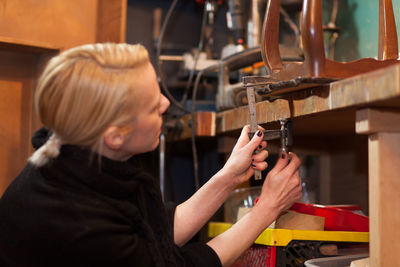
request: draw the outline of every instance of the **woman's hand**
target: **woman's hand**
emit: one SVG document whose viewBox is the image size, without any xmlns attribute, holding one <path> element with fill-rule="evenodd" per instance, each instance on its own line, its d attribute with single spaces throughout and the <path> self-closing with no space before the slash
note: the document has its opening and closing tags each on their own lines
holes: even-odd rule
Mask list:
<svg viewBox="0 0 400 267">
<path fill-rule="evenodd" d="M 263 149 L 265 149 L 268 142 L 262 141 L 263 135 L 263 128 L 259 126 L 259 130 L 250 141 L 248 134 L 250 130 L 250 126 L 246 124 L 243 128 L 240 136 L 235 146 L 232 151 L 231 155 L 227 161 L 225 165 L 221 171 L 225 173 L 224 177 L 229 177 L 230 181 L 236 185 L 242 183 L 246 181 L 254 174 L 254 170 L 262 170 L 266 169 L 267 165 L 265 161 L 268 155 L 268 151 Z M 258 152 L 257 154 L 253 153 L 257 150 Z"/>
<path fill-rule="evenodd" d="M 263 185 L 261 194 L 257 205 L 267 205 L 277 212 L 276 215 L 279 215 L 280 212 L 287 209 L 295 202 L 302 198 L 302 191 L 301 180 L 299 172 L 300 160 L 296 154 L 290 152 L 289 154 L 285 153 L 281 153 L 279 158 L 275 166 L 268 174 Z"/>
<path fill-rule="evenodd" d="M 262 140 L 263 136 L 263 132 L 259 131 L 259 134 L 255 134 L 251 141 L 247 135 L 251 127 L 245 126 L 234 148 L 230 157 L 223 168 L 203 185 L 191 198 L 176 207 L 174 219 L 174 239 L 176 244 L 183 245 L 195 235 L 204 225 L 224 202 L 235 186 L 249 179 L 254 173 L 254 169 L 262 170 L 266 168 L 268 164 L 263 160 L 268 156 L 268 152 L 263 150 L 266 146 L 266 142 Z M 258 154 L 253 154 L 256 149 L 260 151 Z M 263 128 L 259 127 L 260 130 Z"/>
<path fill-rule="evenodd" d="M 269 172 L 263 185 L 262 192 L 256 205 L 245 215 L 229 229 L 225 232 L 206 243 L 217 253 L 223 266 L 232 264 L 237 257 L 242 254 L 244 250 L 251 246 L 259 235 L 275 220 L 281 211 L 289 207 L 296 201 L 301 198 L 301 186 L 298 168 L 300 165 L 300 159 L 293 153 L 282 153 L 274 168 Z M 250 149 L 252 140 L 249 144 L 242 145 L 240 136 L 236 149 L 236 154 L 241 155 L 241 150 L 247 150 L 246 145 Z M 242 154 L 247 155 L 244 151 Z M 247 133 L 246 129 L 243 130 Z M 245 159 L 249 162 L 248 158 Z"/>
</svg>

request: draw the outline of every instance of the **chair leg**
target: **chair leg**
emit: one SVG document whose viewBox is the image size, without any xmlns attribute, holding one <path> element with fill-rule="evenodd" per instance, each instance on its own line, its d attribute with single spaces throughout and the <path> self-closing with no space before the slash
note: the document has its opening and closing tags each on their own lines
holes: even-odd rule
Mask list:
<svg viewBox="0 0 400 267">
<path fill-rule="evenodd" d="M 378 57 L 379 60 L 396 59 L 398 58 L 398 43 L 396 27 L 395 21 L 392 4 L 392 0 L 379 0 L 379 34 Z"/>
<path fill-rule="evenodd" d="M 325 69 L 325 55 L 323 35 L 322 24 L 322 0 L 304 0 L 303 3 L 301 26 L 301 34 L 305 59 L 304 64 L 306 71 L 310 76 L 315 77 L 319 77 L 324 75 Z"/>
<path fill-rule="evenodd" d="M 261 52 L 264 64 L 268 69 L 270 73 L 275 73 L 280 71 L 283 67 L 279 50 L 279 30 L 280 8 L 280 0 L 269 0 L 263 24 L 262 35 Z"/>
</svg>

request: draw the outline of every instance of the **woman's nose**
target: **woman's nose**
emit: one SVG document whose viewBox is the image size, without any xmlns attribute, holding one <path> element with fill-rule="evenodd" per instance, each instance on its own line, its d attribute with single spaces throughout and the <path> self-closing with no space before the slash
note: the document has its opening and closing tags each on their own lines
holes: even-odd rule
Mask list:
<svg viewBox="0 0 400 267">
<path fill-rule="evenodd" d="M 160 114 L 162 114 L 167 110 L 170 105 L 170 101 L 163 95 L 162 94 L 162 98 L 161 102 L 162 101 L 160 109 Z"/>
</svg>

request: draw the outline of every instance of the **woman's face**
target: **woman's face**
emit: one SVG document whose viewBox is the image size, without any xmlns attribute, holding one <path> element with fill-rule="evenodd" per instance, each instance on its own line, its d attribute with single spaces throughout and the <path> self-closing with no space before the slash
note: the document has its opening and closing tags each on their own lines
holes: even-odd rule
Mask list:
<svg viewBox="0 0 400 267">
<path fill-rule="evenodd" d="M 138 116 L 136 118 L 132 126 L 132 129 L 126 137 L 122 148 L 128 157 L 137 154 L 148 152 L 153 150 L 159 145 L 159 137 L 161 132 L 162 122 L 162 114 L 166 111 L 170 104 L 169 100 L 162 94 L 161 94 L 155 71 L 152 65 L 149 63 L 145 68 L 140 80 L 136 84 L 137 88 L 141 91 L 137 94 L 140 99 L 138 100 L 139 104 Z"/>
</svg>

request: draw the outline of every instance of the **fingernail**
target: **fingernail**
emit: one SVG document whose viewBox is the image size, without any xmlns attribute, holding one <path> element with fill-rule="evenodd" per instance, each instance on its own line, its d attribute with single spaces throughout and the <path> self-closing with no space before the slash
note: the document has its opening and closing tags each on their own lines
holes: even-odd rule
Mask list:
<svg viewBox="0 0 400 267">
<path fill-rule="evenodd" d="M 286 153 L 282 152 L 281 153 L 281 158 L 284 159 L 285 159 L 286 155 Z"/>
<path fill-rule="evenodd" d="M 256 165 L 255 164 L 251 164 L 252 167 L 256 167 Z"/>
<path fill-rule="evenodd" d="M 259 136 L 259 138 L 262 134 L 262 133 L 259 129 L 257 132 L 257 136 Z"/>
</svg>

